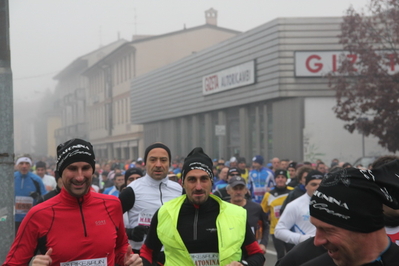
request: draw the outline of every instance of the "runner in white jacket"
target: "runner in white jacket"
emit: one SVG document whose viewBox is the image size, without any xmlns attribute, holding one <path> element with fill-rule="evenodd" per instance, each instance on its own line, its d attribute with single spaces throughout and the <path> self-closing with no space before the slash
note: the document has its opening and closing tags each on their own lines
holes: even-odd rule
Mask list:
<svg viewBox="0 0 399 266">
<path fill-rule="evenodd" d="M 310 221 L 309 205 L 310 199 L 314 192 L 318 187 L 324 175 L 320 172 L 315 170 L 309 173 L 306 178 L 305 189 L 306 187 L 306 193 L 288 204 L 285 209 L 276 226 L 275 231 L 275 237 L 287 243 L 297 244 L 315 235 L 316 228 Z"/>
<path fill-rule="evenodd" d="M 139 253 L 148 232 L 152 217 L 157 210 L 166 202 L 179 196 L 182 195 L 183 189 L 179 183 L 170 180 L 167 176 L 171 161 L 171 156 L 169 148 L 165 145 L 161 143 L 155 143 L 147 147 L 144 157 L 146 171 L 146 175 L 129 184 L 120 194 L 119 198 L 121 202 L 123 211 L 127 213 L 128 220 L 125 226 L 130 245 L 135 253 Z"/>
</svg>

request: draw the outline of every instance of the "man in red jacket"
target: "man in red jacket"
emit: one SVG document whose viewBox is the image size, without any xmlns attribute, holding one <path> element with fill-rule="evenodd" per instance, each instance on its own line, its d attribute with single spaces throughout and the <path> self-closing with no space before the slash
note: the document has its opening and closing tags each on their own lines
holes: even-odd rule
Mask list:
<svg viewBox="0 0 399 266">
<path fill-rule="evenodd" d="M 28 265 L 34 254 L 39 254 L 33 260 L 32 265 L 67 265 L 90 264 L 114 266 L 114 264 L 136 266 L 142 265 L 141 258 L 136 254 L 132 254 L 131 248 L 128 244 L 123 222 L 122 210 L 118 197 L 96 193 L 90 191 L 95 164 L 95 158 L 92 146 L 89 142 L 79 139 L 73 139 L 57 146 L 57 170 L 62 179 L 63 187 L 60 193 L 54 197 L 33 207 L 28 213 L 20 227 L 6 259 L 3 265 Z"/>
</svg>

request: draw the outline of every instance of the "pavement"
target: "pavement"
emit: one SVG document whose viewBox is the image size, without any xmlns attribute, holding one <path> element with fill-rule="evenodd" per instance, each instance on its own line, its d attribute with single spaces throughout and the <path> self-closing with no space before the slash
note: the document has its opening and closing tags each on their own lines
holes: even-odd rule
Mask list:
<svg viewBox="0 0 399 266">
<path fill-rule="evenodd" d="M 277 254 L 274 248 L 273 242 L 271 237 L 269 237 L 269 243 L 268 241 L 267 251 L 265 255 L 266 259 L 264 266 L 274 266 L 277 261 Z"/>
</svg>

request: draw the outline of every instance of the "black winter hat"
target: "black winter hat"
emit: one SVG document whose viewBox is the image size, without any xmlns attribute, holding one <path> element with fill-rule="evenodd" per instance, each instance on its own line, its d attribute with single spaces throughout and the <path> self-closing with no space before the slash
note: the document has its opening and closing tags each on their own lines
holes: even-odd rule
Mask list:
<svg viewBox="0 0 399 266">
<path fill-rule="evenodd" d="M 146 148 L 144 157 L 144 161 L 145 165 L 147 163 L 147 159 L 149 152 L 153 149 L 157 148 L 161 148 L 165 150 L 168 154 L 169 160 L 169 165 L 171 165 L 171 154 L 170 150 L 167 146 L 162 143 L 158 142 L 152 144 Z"/>
<path fill-rule="evenodd" d="M 312 180 L 319 179 L 323 179 L 324 175 L 323 173 L 317 170 L 313 170 L 308 173 L 308 174 L 305 178 L 306 182 L 305 180 L 305 185 L 306 185 Z"/>
<path fill-rule="evenodd" d="M 189 171 L 196 169 L 202 170 L 206 172 L 208 174 L 212 181 L 213 181 L 213 173 L 212 169 L 213 167 L 213 163 L 210 157 L 204 153 L 203 149 L 200 147 L 196 147 L 189 153 L 185 159 L 184 164 L 182 168 L 182 173 L 181 177 L 183 182 L 184 182 L 185 177 Z"/>
<path fill-rule="evenodd" d="M 237 172 L 240 173 L 238 169 L 236 168 L 229 168 L 228 172 L 228 176 L 231 176 L 236 174 L 232 174 Z"/>
<path fill-rule="evenodd" d="M 36 166 L 35 164 L 37 170 L 38 167 L 39 168 L 46 168 L 46 163 L 42 161 L 40 161 L 36 162 Z"/>
<path fill-rule="evenodd" d="M 134 174 L 139 174 L 137 175 L 143 176 L 143 173 L 141 169 L 137 168 L 129 168 L 129 169 L 125 171 L 124 178 L 125 176 L 125 181 L 126 183 L 129 177 L 130 176 Z"/>
<path fill-rule="evenodd" d="M 244 157 L 240 157 L 237 159 L 237 163 L 239 164 L 242 163 L 246 163 L 246 159 Z"/>
<path fill-rule="evenodd" d="M 94 174 L 95 168 L 95 157 L 93 149 L 91 143 L 81 139 L 72 139 L 61 144 L 57 148 L 57 170 L 61 178 L 62 177 L 62 173 L 65 168 L 69 165 L 76 162 L 87 162 L 92 166 Z"/>
<path fill-rule="evenodd" d="M 288 178 L 287 170 L 283 169 L 277 169 L 275 172 L 275 177 L 278 177 L 276 176 L 281 175 L 285 177 L 286 178 Z"/>
<path fill-rule="evenodd" d="M 287 170 L 288 168 L 292 168 L 296 169 L 297 163 L 296 162 L 292 162 L 288 165 Z"/>
<path fill-rule="evenodd" d="M 396 160 L 377 168 L 370 170 L 365 170 L 354 168 L 347 168 L 325 175 L 320 185 L 313 195 L 310 202 L 310 215 L 326 223 L 355 232 L 369 233 L 380 229 L 384 227 L 383 203 L 384 204 L 394 209 L 399 209 L 399 184 L 398 180 L 399 174 L 399 161 Z"/>
</svg>

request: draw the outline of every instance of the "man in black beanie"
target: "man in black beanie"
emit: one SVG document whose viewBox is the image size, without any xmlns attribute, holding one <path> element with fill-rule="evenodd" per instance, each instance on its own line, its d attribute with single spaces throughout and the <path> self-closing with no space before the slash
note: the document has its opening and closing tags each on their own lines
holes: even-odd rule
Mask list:
<svg viewBox="0 0 399 266">
<path fill-rule="evenodd" d="M 317 170 L 313 170 L 306 176 L 305 187 L 306 193 L 292 201 L 288 204 L 283 214 L 282 215 L 280 210 L 280 216 L 274 232 L 276 237 L 286 243 L 290 243 L 296 245 L 315 235 L 316 228 L 310 223 L 309 208 L 309 202 L 314 192 L 318 187 L 324 176 L 324 174 Z"/>
<path fill-rule="evenodd" d="M 311 221 L 316 227 L 316 236 L 299 244 L 286 256 L 282 260 L 277 262 L 276 266 L 336 266 L 366 266 L 398 265 L 399 257 L 399 247 L 390 241 L 384 228 L 383 204 L 394 209 L 398 209 L 399 189 L 399 161 L 395 160 L 375 169 L 369 170 L 363 170 L 355 168 L 348 168 L 328 173 L 323 180 L 311 199 L 310 206 Z"/>
<path fill-rule="evenodd" d="M 127 212 L 128 221 L 125 225 L 128 238 L 134 252 L 139 253 L 149 228 L 152 217 L 158 208 L 168 201 L 182 195 L 183 191 L 181 185 L 176 182 L 171 181 L 167 176 L 171 162 L 171 153 L 169 148 L 163 143 L 157 142 L 148 146 L 145 151 L 144 160 L 146 173 L 144 176 L 129 184 L 122 191 L 119 196 L 122 205 L 123 213 Z"/>
<path fill-rule="evenodd" d="M 40 254 L 33 259 L 32 265 L 94 264 L 109 265 L 125 265 L 138 266 L 143 264 L 137 254 L 132 254 L 131 248 L 128 244 L 123 222 L 122 211 L 119 200 L 113 196 L 97 193 L 90 191 L 95 163 L 95 157 L 92 145 L 87 141 L 80 139 L 73 139 L 57 146 L 57 170 L 61 178 L 63 186 L 59 194 L 33 207 L 28 213 L 21 225 L 13 244 L 3 265 L 28 265 L 38 248 Z M 107 243 L 102 245 L 97 243 Z"/>
<path fill-rule="evenodd" d="M 141 169 L 139 168 L 130 168 L 126 170 L 124 175 L 125 181 L 125 186 L 126 186 L 132 182 L 143 176 L 143 173 Z"/>
<path fill-rule="evenodd" d="M 182 183 L 187 194 L 181 196 L 166 203 L 156 212 L 152 218 L 150 229 L 140 254 L 143 259 L 143 265 L 155 265 L 160 250 L 164 245 L 165 259 L 165 265 L 263 265 L 265 258 L 247 222 L 246 210 L 239 206 L 228 203 L 211 194 L 213 178 L 212 161 L 203 151 L 201 147 L 197 147 L 190 152 L 186 158 L 182 170 Z"/>
<path fill-rule="evenodd" d="M 326 258 L 332 259 L 335 264 L 340 266 L 369 265 L 398 265 L 399 257 L 399 247 L 391 242 L 387 236 L 384 226 L 383 204 L 394 209 L 399 209 L 399 184 L 398 180 L 399 174 L 399 161 L 397 160 L 372 170 L 364 170 L 353 168 L 349 168 L 326 175 L 319 187 L 315 192 L 310 203 L 311 222 L 317 227 L 314 242 L 315 246 L 323 246 L 328 252 L 309 265 L 325 265 Z"/>
<path fill-rule="evenodd" d="M 42 161 L 38 161 L 35 165 L 35 173 L 41 178 L 44 185 L 47 191 L 51 191 L 55 189 L 57 185 L 56 182 L 55 177 L 50 175 L 47 175 L 46 172 L 46 163 Z"/>
</svg>

